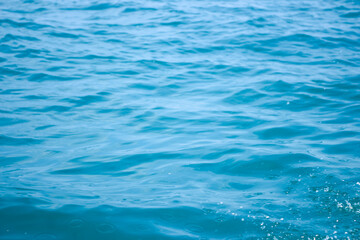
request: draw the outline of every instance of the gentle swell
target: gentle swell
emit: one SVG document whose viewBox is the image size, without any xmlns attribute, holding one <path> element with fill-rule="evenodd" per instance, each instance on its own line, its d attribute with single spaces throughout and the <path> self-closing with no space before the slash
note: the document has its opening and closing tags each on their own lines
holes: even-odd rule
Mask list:
<svg viewBox="0 0 360 240">
<path fill-rule="evenodd" d="M 359 239 L 360 195 L 360 27 L 360 2 L 350 0 L 212 1 L 204 0 L 152 1 L 148 0 L 120 1 L 112 0 L 52 1 L 12 0 L 0 2 L 0 239 L 279 239 Z"/>
</svg>

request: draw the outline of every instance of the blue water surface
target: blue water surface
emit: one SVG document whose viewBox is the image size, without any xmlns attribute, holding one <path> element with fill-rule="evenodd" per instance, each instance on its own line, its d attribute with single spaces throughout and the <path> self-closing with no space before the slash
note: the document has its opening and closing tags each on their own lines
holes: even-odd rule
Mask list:
<svg viewBox="0 0 360 240">
<path fill-rule="evenodd" d="M 0 239 L 102 239 L 349 239 L 360 239 L 360 2 L 356 0 L 256 0 L 144 0 L 126 1 L 104 0 L 0 0 Z"/>
</svg>

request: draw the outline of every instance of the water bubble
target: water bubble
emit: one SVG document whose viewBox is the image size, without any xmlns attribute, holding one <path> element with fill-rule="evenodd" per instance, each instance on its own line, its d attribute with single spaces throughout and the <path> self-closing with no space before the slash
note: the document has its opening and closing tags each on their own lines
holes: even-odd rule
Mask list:
<svg viewBox="0 0 360 240">
<path fill-rule="evenodd" d="M 106 223 L 104 223 L 100 224 L 97 228 L 97 231 L 104 234 L 107 234 L 115 232 L 116 228 L 116 227 L 110 224 Z"/>
<path fill-rule="evenodd" d="M 69 222 L 69 226 L 72 228 L 79 228 L 83 225 L 84 221 L 81 219 L 73 219 Z"/>
</svg>

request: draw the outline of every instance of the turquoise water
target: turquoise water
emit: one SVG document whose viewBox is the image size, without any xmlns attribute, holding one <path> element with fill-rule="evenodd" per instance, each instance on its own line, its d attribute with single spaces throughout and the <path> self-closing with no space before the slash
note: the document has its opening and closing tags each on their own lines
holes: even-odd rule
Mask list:
<svg viewBox="0 0 360 240">
<path fill-rule="evenodd" d="M 360 239 L 360 2 L 355 0 L 226 1 L 194 0 L 157 1 L 21 0 L 4 1 L 0 2 L 0 172 L 0 239 L 256 239 Z"/>
</svg>

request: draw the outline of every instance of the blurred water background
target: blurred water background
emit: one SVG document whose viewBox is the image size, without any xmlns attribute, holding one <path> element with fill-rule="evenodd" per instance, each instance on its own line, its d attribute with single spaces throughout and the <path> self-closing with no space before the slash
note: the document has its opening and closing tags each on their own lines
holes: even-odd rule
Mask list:
<svg viewBox="0 0 360 240">
<path fill-rule="evenodd" d="M 360 55 L 360 2 L 356 0 L 253 1 L 221 0 L 127 1 L 91 0 L 0 0 L 0 239 L 273 239 L 360 239 Z"/>
</svg>

